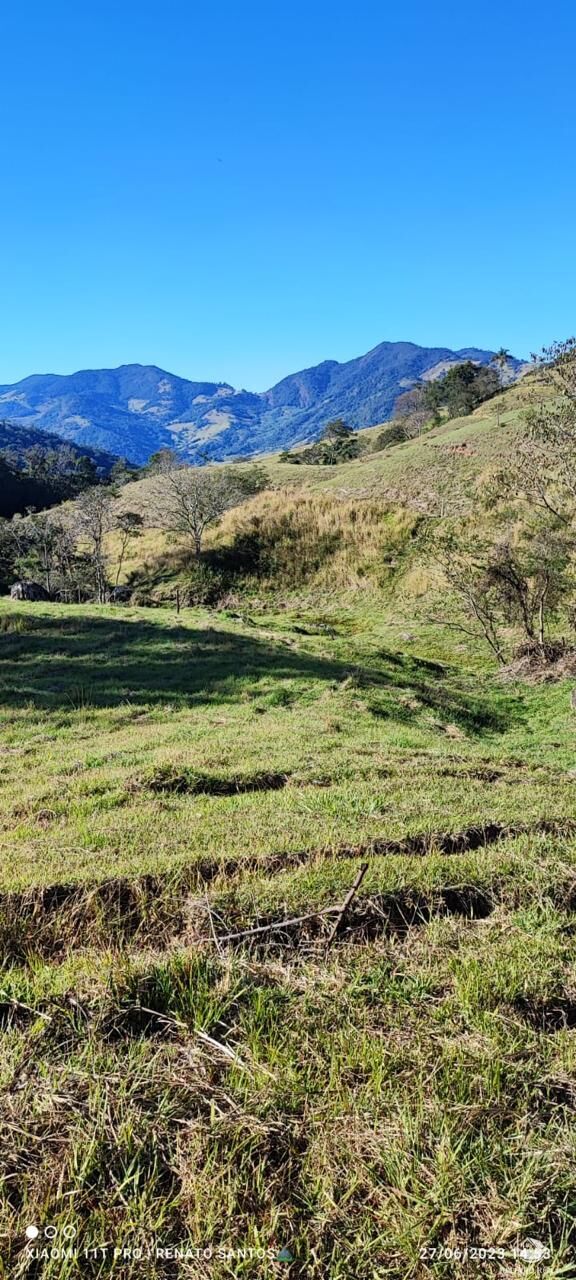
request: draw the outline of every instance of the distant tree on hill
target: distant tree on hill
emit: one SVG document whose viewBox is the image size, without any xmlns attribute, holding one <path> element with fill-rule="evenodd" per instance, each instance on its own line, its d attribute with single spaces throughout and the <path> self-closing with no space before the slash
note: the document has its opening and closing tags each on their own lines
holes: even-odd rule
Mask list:
<svg viewBox="0 0 576 1280">
<path fill-rule="evenodd" d="M 360 455 L 362 448 L 356 432 L 346 423 L 341 419 L 334 419 L 326 424 L 318 441 L 314 444 L 305 449 L 301 449 L 293 453 L 286 450 L 280 454 L 279 461 L 287 463 L 317 465 L 333 465 L 356 458 Z"/>
<path fill-rule="evenodd" d="M 88 490 L 79 497 L 71 517 L 73 531 L 76 542 L 81 544 L 91 568 L 98 602 L 102 603 L 106 600 L 107 590 L 107 565 L 106 538 L 114 527 L 114 497 L 106 488 L 97 487 Z"/>
<path fill-rule="evenodd" d="M 328 422 L 325 427 L 318 442 L 319 458 L 323 465 L 333 465 L 343 461 L 350 460 L 358 456 L 360 449 L 358 438 L 356 433 L 341 417 Z"/>
<path fill-rule="evenodd" d="M 504 384 L 504 374 L 508 367 L 510 358 L 510 352 L 507 348 L 501 347 L 492 357 L 490 362 L 497 372 L 501 389 Z M 497 426 L 500 427 L 501 415 L 501 403 L 498 399 L 496 407 Z"/>
<path fill-rule="evenodd" d="M 405 427 L 402 420 L 397 420 L 381 430 L 375 438 L 373 446 L 373 451 L 378 452 L 384 450 L 404 442 L 409 438 Z"/>
<path fill-rule="evenodd" d="M 500 378 L 495 369 L 485 365 L 478 365 L 470 360 L 449 369 L 445 375 L 427 384 L 425 395 L 425 402 L 430 412 L 437 414 L 442 410 L 446 411 L 449 418 L 466 416 L 482 403 L 497 393 L 500 388 Z"/>
<path fill-rule="evenodd" d="M 142 469 L 142 474 L 147 475 L 162 474 L 180 467 L 183 465 L 183 461 L 182 456 L 172 449 L 168 448 L 164 448 L 157 451 L 150 456 L 147 463 Z"/>
<path fill-rule="evenodd" d="M 139 513 L 128 510 L 119 510 L 115 507 L 113 511 L 113 525 L 118 541 L 118 552 L 114 585 L 118 586 L 125 560 L 130 544 L 140 536 L 143 530 L 144 522 L 143 518 Z"/>
<path fill-rule="evenodd" d="M 510 352 L 507 348 L 501 347 L 492 357 L 490 363 L 497 368 L 501 376 L 504 371 L 507 367 L 510 360 Z"/>
<path fill-rule="evenodd" d="M 330 442 L 345 441 L 352 439 L 355 434 L 353 429 L 341 418 L 337 418 L 328 422 L 325 426 L 320 437 L 321 440 Z"/>
<path fill-rule="evenodd" d="M 111 469 L 109 477 L 110 484 L 114 490 L 117 490 L 138 477 L 140 469 L 126 460 L 126 458 L 118 458 L 114 463 Z"/>
<path fill-rule="evenodd" d="M 432 412 L 427 400 L 427 390 L 424 385 L 419 384 L 398 397 L 394 406 L 393 417 L 394 421 L 400 423 L 404 432 L 404 438 L 420 435 L 426 426 L 430 423 Z"/>
<path fill-rule="evenodd" d="M 110 565 L 113 549 L 110 538 L 110 534 L 116 534 L 118 550 L 114 585 L 117 587 L 130 542 L 139 536 L 142 531 L 144 522 L 140 514 L 123 508 L 110 487 L 99 486 L 88 490 L 80 495 L 73 507 L 69 519 L 76 551 L 84 557 L 98 602 L 103 603 L 108 599 Z"/>
</svg>

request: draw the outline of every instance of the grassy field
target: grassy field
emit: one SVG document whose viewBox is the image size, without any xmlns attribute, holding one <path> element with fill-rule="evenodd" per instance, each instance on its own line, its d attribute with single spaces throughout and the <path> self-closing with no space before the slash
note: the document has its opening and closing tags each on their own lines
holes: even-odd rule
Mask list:
<svg viewBox="0 0 576 1280">
<path fill-rule="evenodd" d="M 521 1277 L 573 1275 L 576 1204 L 574 1109 L 576 1105 L 576 859 L 574 718 L 567 683 L 519 686 L 502 680 L 484 657 L 439 629 L 361 595 L 354 604 L 220 611 L 0 605 L 1 933 L 4 963 L 0 989 L 2 1186 L 0 1250 L 5 1277 L 288 1277 L 324 1280 L 485 1275 Z M 550 1251 L 544 1267 L 519 1256 L 528 1237 Z M 342 919 L 337 910 L 365 863 L 365 877 Z"/>
</svg>

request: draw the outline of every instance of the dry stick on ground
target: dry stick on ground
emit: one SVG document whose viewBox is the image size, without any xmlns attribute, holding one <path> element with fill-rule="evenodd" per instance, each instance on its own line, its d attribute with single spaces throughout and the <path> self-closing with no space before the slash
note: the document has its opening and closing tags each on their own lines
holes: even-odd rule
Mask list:
<svg viewBox="0 0 576 1280">
<path fill-rule="evenodd" d="M 210 925 L 213 940 L 218 951 L 221 954 L 220 942 L 215 930 L 213 918 L 208 895 L 206 893 L 205 899 Z"/>
<path fill-rule="evenodd" d="M 327 941 L 327 945 L 331 944 L 335 937 L 341 922 L 357 891 L 368 869 L 368 863 L 362 863 L 355 880 L 344 900 Z"/>
<path fill-rule="evenodd" d="M 301 916 L 284 919 L 267 925 L 259 926 L 243 931 L 219 936 L 218 940 L 220 943 L 239 940 L 262 934 L 276 930 L 281 930 L 290 926 L 314 919 L 320 916 L 333 913 L 341 910 L 340 906 L 330 906 Z"/>
<path fill-rule="evenodd" d="M 52 1021 L 51 1015 L 46 1013 L 12 997 L 6 996 L 4 1001 L 15 1009 L 20 1009 L 48 1022 Z M 4 992 L 0 990 L 0 996 L 4 996 Z"/>
<path fill-rule="evenodd" d="M 164 1014 L 151 1008 L 141 1005 L 133 1005 L 133 1009 L 153 1016 L 163 1023 L 170 1025 L 194 1035 L 198 1040 L 220 1053 L 239 1067 L 249 1072 L 253 1069 L 230 1047 L 217 1041 L 201 1029 L 191 1029 L 188 1024 L 172 1015 Z M 254 1064 L 254 1068 L 262 1071 L 272 1079 L 276 1078 L 269 1070 L 260 1064 Z"/>
<path fill-rule="evenodd" d="M 368 868 L 369 863 L 363 863 L 356 878 L 343 903 L 327 907 L 296 917 L 288 918 L 265 925 L 255 927 L 247 930 L 220 936 L 217 940 L 220 943 L 239 940 L 279 930 L 336 912 L 337 918 L 328 940 L 328 944 L 332 941 L 336 931 L 346 911 L 357 891 Z"/>
</svg>

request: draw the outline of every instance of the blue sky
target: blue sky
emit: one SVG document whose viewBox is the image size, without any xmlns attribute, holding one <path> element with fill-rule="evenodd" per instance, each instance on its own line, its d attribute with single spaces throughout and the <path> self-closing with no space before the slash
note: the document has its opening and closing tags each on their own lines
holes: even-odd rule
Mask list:
<svg viewBox="0 0 576 1280">
<path fill-rule="evenodd" d="M 284 375 L 327 358 L 350 359 L 385 339 L 454 346 L 507 346 L 520 355 L 576 330 L 576 173 L 574 164 L 576 9 L 571 1 L 488 0 L 481 6 L 443 0 L 407 3 L 271 0 L 100 0 L 96 3 L 22 0 L 1 13 L 0 260 L 1 313 L 0 383 L 11 382 L 33 372 L 60 372 L 132 362 L 153 363 L 191 378 L 220 379 L 261 391 Z"/>
</svg>

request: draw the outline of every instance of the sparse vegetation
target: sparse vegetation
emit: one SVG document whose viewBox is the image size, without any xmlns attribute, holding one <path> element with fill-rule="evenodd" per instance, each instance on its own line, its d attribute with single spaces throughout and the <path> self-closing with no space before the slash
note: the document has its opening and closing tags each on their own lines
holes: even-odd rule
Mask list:
<svg viewBox="0 0 576 1280">
<path fill-rule="evenodd" d="M 537 362 L 540 383 L 548 387 L 549 397 L 528 409 L 512 462 L 488 478 L 481 495 L 490 517 L 489 532 L 482 538 L 465 528 L 437 530 L 433 545 L 448 580 L 464 606 L 465 615 L 481 633 L 500 662 L 506 661 L 506 627 L 514 638 L 520 632 L 524 649 L 538 651 L 543 663 L 558 652 L 548 641 L 550 622 L 562 616 L 572 631 L 573 617 L 576 492 L 573 475 L 576 456 L 576 341 L 571 340 L 546 350 Z M 505 360 L 505 350 L 498 357 Z"/>
</svg>

